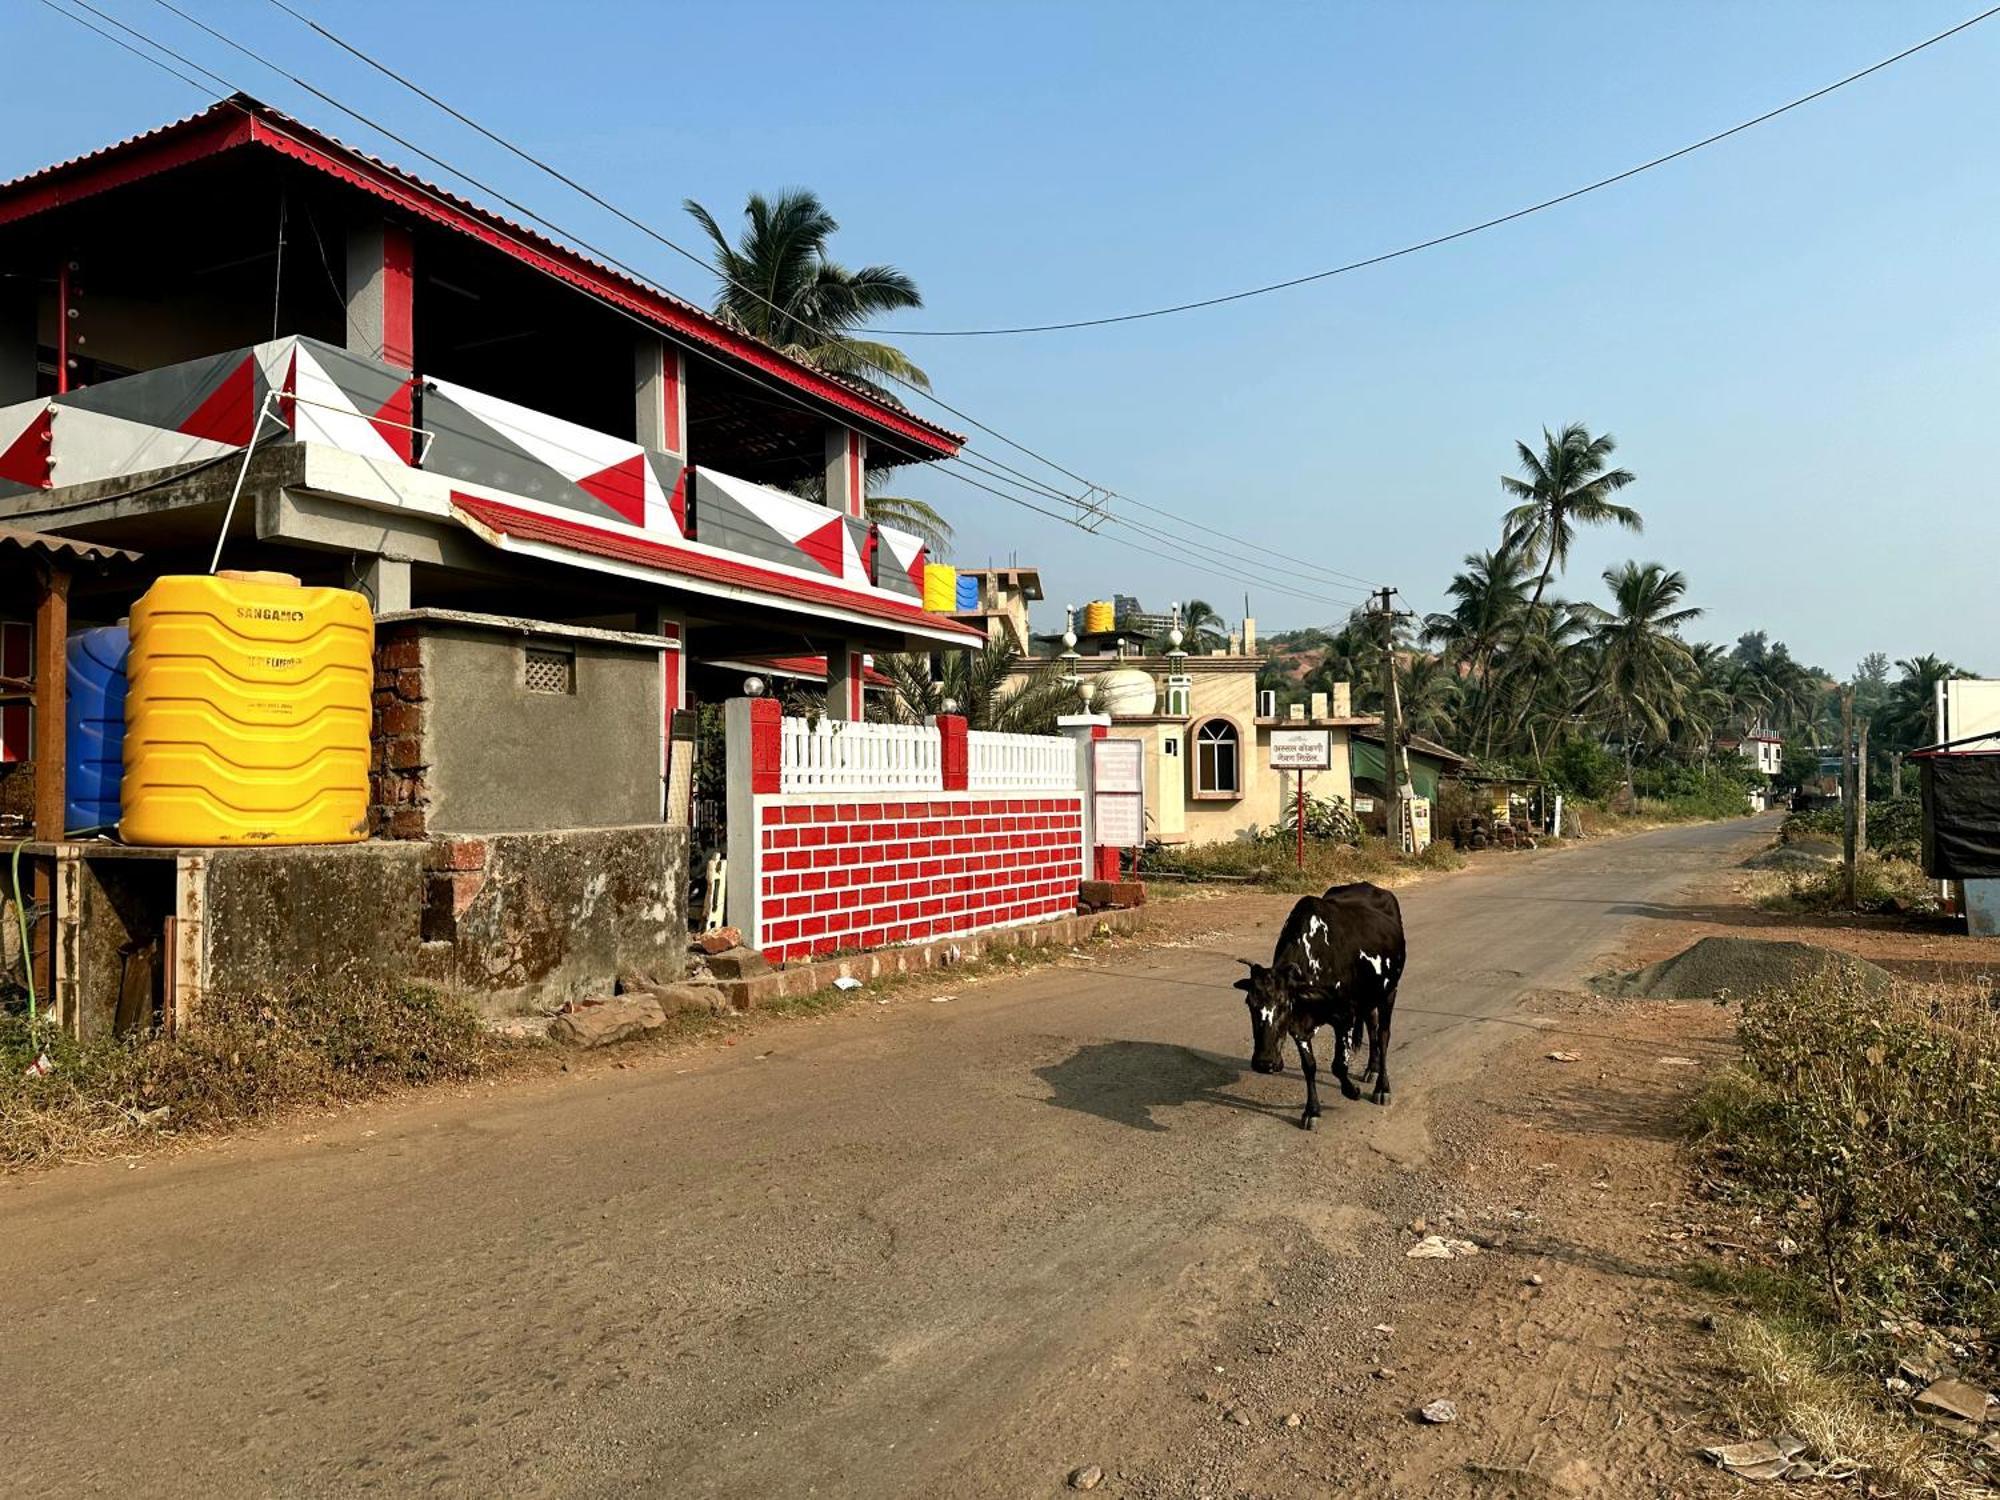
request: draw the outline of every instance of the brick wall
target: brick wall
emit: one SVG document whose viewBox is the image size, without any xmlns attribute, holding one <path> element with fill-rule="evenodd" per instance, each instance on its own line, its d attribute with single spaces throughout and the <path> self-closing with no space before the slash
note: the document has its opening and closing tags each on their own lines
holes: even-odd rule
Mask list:
<svg viewBox="0 0 2000 1500">
<path fill-rule="evenodd" d="M 778 961 L 927 940 L 1073 913 L 1083 866 L 1082 796 L 1074 792 L 1043 795 L 956 793 L 874 798 L 757 797 L 757 911 L 752 942 Z"/>
<path fill-rule="evenodd" d="M 426 837 L 429 797 L 424 730 L 427 699 L 421 645 L 416 624 L 380 626 L 376 643 L 370 785 L 370 832 L 375 838 L 420 839 Z"/>
</svg>

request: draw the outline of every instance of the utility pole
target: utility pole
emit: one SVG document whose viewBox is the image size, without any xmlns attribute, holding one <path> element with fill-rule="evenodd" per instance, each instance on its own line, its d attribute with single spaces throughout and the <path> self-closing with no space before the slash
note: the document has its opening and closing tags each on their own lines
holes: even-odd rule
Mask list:
<svg viewBox="0 0 2000 1500">
<path fill-rule="evenodd" d="M 1842 763 L 1840 783 L 1843 813 L 1843 901 L 1851 908 L 1856 900 L 1856 880 L 1860 830 L 1858 819 L 1859 796 L 1857 786 L 1854 728 L 1854 695 L 1851 687 L 1843 687 L 1839 693 Z"/>
<path fill-rule="evenodd" d="M 1398 590 L 1385 586 L 1374 595 L 1379 604 L 1378 613 L 1383 623 L 1384 775 L 1387 804 L 1387 830 L 1397 849 L 1406 853 L 1404 835 L 1406 790 L 1409 780 L 1395 659 L 1395 621 L 1399 617 L 1393 602 Z"/>
</svg>

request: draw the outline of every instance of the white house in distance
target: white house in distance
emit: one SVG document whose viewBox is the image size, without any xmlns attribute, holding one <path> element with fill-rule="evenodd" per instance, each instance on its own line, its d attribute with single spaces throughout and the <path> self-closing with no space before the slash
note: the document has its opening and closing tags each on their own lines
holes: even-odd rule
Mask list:
<svg viewBox="0 0 2000 1500">
<path fill-rule="evenodd" d="M 1720 740 L 1716 748 L 1724 750 L 1735 749 L 1761 773 L 1775 778 L 1781 770 L 1783 754 L 1782 737 L 1770 731 L 1759 729 L 1746 734 L 1740 741 Z"/>
</svg>

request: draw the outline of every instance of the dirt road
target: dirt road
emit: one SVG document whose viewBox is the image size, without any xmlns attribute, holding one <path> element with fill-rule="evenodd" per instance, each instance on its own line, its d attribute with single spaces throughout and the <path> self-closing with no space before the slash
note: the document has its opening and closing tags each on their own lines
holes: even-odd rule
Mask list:
<svg viewBox="0 0 2000 1500">
<path fill-rule="evenodd" d="M 1246 1470 L 1245 1429 L 1196 1392 L 1224 1335 L 1312 1264 L 1323 1349 L 1391 1315 L 1369 1270 L 1385 1236 L 1423 1196 L 1433 1137 L 1451 1130 L 1455 1092 L 1516 1030 L 1518 996 L 1587 976 L 1649 907 L 1744 849 L 1760 825 L 1735 822 L 1514 858 L 1403 892 L 1412 955 L 1396 1019 L 1396 1103 L 1386 1111 L 1334 1099 L 1316 1135 L 1296 1130 L 1300 1078 L 1252 1076 L 1233 955 L 1265 954 L 1287 901 L 1260 902 L 1255 926 L 1109 962 L 1085 960 L 971 988 L 945 1005 L 907 998 L 755 1034 L 742 1046 L 358 1112 L 303 1138 L 297 1128 L 170 1160 L 73 1168 L 0 1187 L 0 1381 L 13 1409 L 0 1430 L 0 1470 L 11 1493 L 157 1495 L 438 1494 L 751 1496 L 1055 1495 L 1073 1465 L 1104 1464 L 1107 1494 L 1229 1494 Z"/>
</svg>

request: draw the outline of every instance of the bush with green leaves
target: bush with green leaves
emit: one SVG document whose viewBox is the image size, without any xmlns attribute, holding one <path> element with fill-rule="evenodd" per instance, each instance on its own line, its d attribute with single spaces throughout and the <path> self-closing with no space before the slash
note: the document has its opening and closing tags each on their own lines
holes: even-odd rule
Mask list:
<svg viewBox="0 0 2000 1500">
<path fill-rule="evenodd" d="M 1697 1111 L 1710 1163 L 1760 1201 L 1800 1244 L 1825 1296 L 1849 1323 L 1865 1324 L 1881 1316 L 1907 1317 L 1938 1325 L 2000 1326 L 2000 1012 L 1982 990 L 1909 986 L 1872 994 L 1830 975 L 1805 986 L 1745 998 L 1739 1029 L 1744 1068 L 1716 1086 L 1724 1092 Z"/>
<path fill-rule="evenodd" d="M 1360 826 L 1346 799 L 1338 796 L 1323 798 L 1308 794 L 1305 800 L 1305 832 L 1309 838 L 1356 845 L 1362 836 Z M 1298 810 L 1296 798 L 1285 802 L 1279 830 L 1284 836 L 1295 838 L 1298 825 Z"/>
<path fill-rule="evenodd" d="M 1593 740 L 1573 737 L 1564 741 L 1547 757 L 1544 773 L 1553 787 L 1572 798 L 1598 799 L 1609 795 L 1623 783 L 1623 766 L 1618 757 L 1602 745 Z"/>
</svg>

